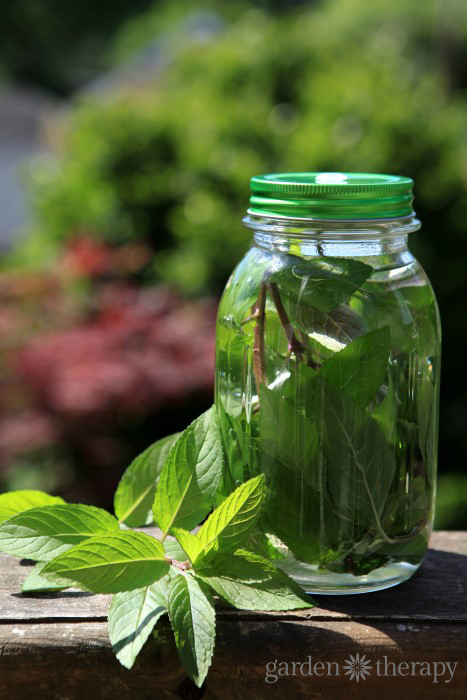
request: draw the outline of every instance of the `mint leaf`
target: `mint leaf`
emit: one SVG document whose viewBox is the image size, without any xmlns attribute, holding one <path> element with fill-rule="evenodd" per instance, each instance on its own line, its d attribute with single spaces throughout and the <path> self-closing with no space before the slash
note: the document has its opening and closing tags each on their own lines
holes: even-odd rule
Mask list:
<svg viewBox="0 0 467 700">
<path fill-rule="evenodd" d="M 384 381 L 389 361 L 390 347 L 390 329 L 386 326 L 360 336 L 329 358 L 320 369 L 320 377 L 324 379 L 329 383 L 348 394 L 356 401 L 365 406 L 370 402 Z"/>
<path fill-rule="evenodd" d="M 98 535 L 118 530 L 118 521 L 106 511 L 96 507 L 73 504 L 59 504 L 31 509 L 14 516 L 0 525 L 0 550 L 14 556 L 23 557 L 43 561 L 48 561 L 85 539 Z"/>
<path fill-rule="evenodd" d="M 277 537 L 269 532 L 265 532 L 259 527 L 255 527 L 250 533 L 244 544 L 244 549 L 255 552 L 269 560 L 278 560 L 286 558 L 286 552 L 284 546 Z"/>
<path fill-rule="evenodd" d="M 316 564 L 319 559 L 320 543 L 320 534 L 322 537 L 321 515 L 322 511 L 321 502 L 322 495 L 308 484 L 303 472 L 293 470 L 266 455 L 264 461 L 265 474 L 269 485 L 267 501 L 263 521 L 268 531 L 273 533 L 301 560 L 311 564 Z M 319 463 L 316 467 L 319 476 Z"/>
<path fill-rule="evenodd" d="M 272 580 L 275 574 L 283 574 L 276 568 L 275 564 L 261 555 L 244 549 L 239 549 L 234 553 L 216 553 L 209 562 L 203 562 L 201 566 L 196 568 L 196 575 L 199 577 L 208 577 L 212 574 L 219 574 L 225 578 L 243 584 L 257 584 Z"/>
<path fill-rule="evenodd" d="M 264 500 L 264 475 L 262 474 L 241 485 L 217 508 L 213 512 L 202 526 L 196 536 L 202 548 L 202 553 L 195 560 L 195 565 L 201 557 L 206 557 L 210 551 L 233 552 L 246 538 L 258 519 Z"/>
<path fill-rule="evenodd" d="M 193 575 L 177 575 L 171 583 L 168 599 L 168 606 L 169 614 L 174 633 L 179 658 L 190 678 L 201 688 L 210 667 L 215 641 L 215 611 L 211 595 L 202 582 L 198 581 Z"/>
<path fill-rule="evenodd" d="M 339 512 L 356 523 L 372 526 L 381 533 L 380 517 L 396 468 L 394 454 L 377 422 L 372 418 L 347 395 L 338 391 L 324 382 L 319 382 L 317 395 L 323 420 L 322 428 L 324 453 L 327 461 L 327 482 L 333 500 Z"/>
<path fill-rule="evenodd" d="M 371 303 L 365 306 L 365 317 L 370 324 L 377 324 L 382 317 L 390 327 L 393 345 L 404 353 L 410 354 L 416 346 L 421 355 L 435 357 L 439 354 L 439 325 L 438 314 L 432 288 L 428 285 L 407 285 L 406 281 L 399 280 L 391 283 L 391 287 L 384 290 L 372 290 Z"/>
<path fill-rule="evenodd" d="M 306 337 L 313 351 L 321 358 L 325 358 L 342 349 L 347 344 L 359 336 L 368 332 L 368 328 L 362 317 L 352 309 L 343 304 L 328 312 L 323 312 L 314 307 L 296 303 L 289 303 L 288 307 L 291 318 L 297 327 Z"/>
<path fill-rule="evenodd" d="M 387 554 L 388 557 L 396 557 L 411 563 L 418 564 L 423 557 L 427 549 L 429 536 L 426 531 L 417 534 L 411 539 L 407 540 L 403 538 L 400 542 L 392 543 L 391 544 L 379 542 L 377 546 L 378 553 L 383 554 Z"/>
<path fill-rule="evenodd" d="M 371 415 L 377 422 L 389 443 L 394 443 L 396 439 L 397 414 L 398 402 L 394 385 L 394 381 L 389 372 L 387 386 L 382 388 L 382 392 L 385 392 L 385 395 L 381 402 L 372 410 Z"/>
<path fill-rule="evenodd" d="M 437 421 L 437 416 L 439 397 L 439 386 L 433 385 L 429 378 L 425 376 L 418 384 L 417 408 L 418 428 L 419 440 L 420 448 L 426 464 L 432 464 L 436 458 L 436 451 L 437 447 L 436 438 L 436 432 L 432 428 L 433 421 Z"/>
<path fill-rule="evenodd" d="M 188 557 L 187 553 L 176 539 L 172 539 L 166 538 L 163 543 L 163 546 L 166 553 L 167 557 L 180 561 L 185 561 Z"/>
<path fill-rule="evenodd" d="M 0 494 L 0 523 L 19 513 L 23 512 L 30 509 L 47 505 L 64 504 L 65 502 L 62 498 L 51 496 L 44 492 L 36 490 L 18 490 Z"/>
<path fill-rule="evenodd" d="M 214 501 L 223 469 L 223 456 L 221 436 L 216 416 L 213 407 L 192 423 L 182 434 L 170 451 L 159 480 L 154 501 L 153 512 L 155 523 L 167 534 L 172 527 L 181 527 L 190 530 L 209 512 Z"/>
<path fill-rule="evenodd" d="M 262 465 L 268 487 L 268 495 L 262 523 L 267 531 L 273 533 L 298 557 L 307 563 L 316 564 L 319 560 L 319 539 L 322 535 L 321 518 L 321 490 L 324 485 L 324 464 L 320 448 L 319 415 L 316 411 L 316 402 L 315 398 L 317 373 L 305 365 L 300 365 L 291 377 L 272 389 L 262 386 L 261 393 L 260 428 L 264 439 Z"/>
<path fill-rule="evenodd" d="M 311 600 L 294 581 L 270 562 L 257 555 L 243 551 L 233 554 L 217 554 L 213 557 L 208 566 L 197 569 L 197 576 L 205 582 L 220 596 L 236 608 L 248 610 L 285 610 L 307 608 L 313 607 Z"/>
<path fill-rule="evenodd" d="M 221 398 L 219 396 L 217 404 L 218 416 L 224 450 L 225 450 L 226 460 L 224 460 L 224 468 L 219 488 L 217 501 L 221 502 L 226 497 L 234 490 L 237 483 L 244 481 L 244 465 L 249 462 L 245 458 L 245 453 L 244 446 L 246 434 L 242 429 L 243 427 L 241 424 L 242 418 L 235 418 L 231 416 L 226 412 Z"/>
<path fill-rule="evenodd" d="M 24 581 L 21 590 L 24 593 L 46 592 L 63 590 L 69 587 L 69 582 L 65 581 L 59 581 L 51 582 L 49 581 L 41 575 L 42 570 L 46 564 L 46 562 L 37 562 L 29 574 Z"/>
<path fill-rule="evenodd" d="M 172 528 L 173 535 L 177 538 L 178 542 L 191 562 L 194 562 L 202 551 L 202 544 L 197 537 L 188 531 L 181 528 Z"/>
<path fill-rule="evenodd" d="M 432 490 L 431 486 L 428 482 L 427 475 L 424 469 L 420 467 L 420 475 L 411 478 L 409 495 L 402 498 L 398 483 L 394 486 L 385 503 L 381 521 L 385 531 L 392 539 L 391 545 L 395 545 L 399 537 L 405 542 L 408 533 L 414 533 L 420 530 L 424 531 L 431 508 Z M 398 551 L 398 548 L 394 547 L 394 551 Z"/>
<path fill-rule="evenodd" d="M 168 573 L 162 577 L 157 581 L 153 583 L 151 587 L 155 595 L 157 595 L 159 599 L 159 604 L 164 606 L 168 611 L 168 598 L 172 581 L 178 574 L 172 566 Z"/>
<path fill-rule="evenodd" d="M 342 546 L 337 550 L 330 550 L 324 554 L 321 561 L 321 565 L 330 571 L 341 574 L 347 574 L 351 573 L 355 576 L 367 574 L 374 569 L 382 566 L 389 561 L 389 557 L 379 554 L 379 546 L 376 547 L 378 551 L 372 551 L 375 547 L 372 545 L 373 537 L 367 533 L 360 541 L 354 542 L 347 542 L 346 546 Z M 381 540 L 378 538 L 377 542 L 381 545 Z"/>
<path fill-rule="evenodd" d="M 109 610 L 108 621 L 109 637 L 114 651 L 120 663 L 128 669 L 132 668 L 135 660 L 149 636 L 159 618 L 167 612 L 164 597 L 160 594 L 156 583 L 146 587 L 130 591 L 117 593 L 113 596 L 111 605 Z"/>
<path fill-rule="evenodd" d="M 152 508 L 158 479 L 170 450 L 180 435 L 179 432 L 157 441 L 136 458 L 130 465 L 124 473 L 117 488 L 114 499 L 114 507 L 115 513 L 120 523 L 124 523 L 130 527 L 138 527 L 152 523 Z"/>
<path fill-rule="evenodd" d="M 300 472 L 309 483 L 316 485 L 317 479 L 314 467 L 317 460 L 319 438 L 316 419 L 312 411 L 313 405 L 314 380 L 317 375 L 313 369 L 301 364 L 295 373 L 281 384 L 271 389 L 262 384 L 261 389 L 260 427 L 262 440 L 262 449 L 269 457 Z M 263 457 L 262 462 L 262 470 L 266 472 Z M 266 481 L 270 486 L 270 477 Z"/>
<path fill-rule="evenodd" d="M 274 274 L 271 278 L 291 301 L 298 302 L 303 305 L 310 305 L 326 313 L 331 311 L 344 302 L 357 291 L 371 275 L 374 268 L 357 260 L 342 258 L 327 257 L 325 258 L 314 258 L 306 260 L 297 258 L 297 263 L 291 268 L 285 268 Z"/>
<path fill-rule="evenodd" d="M 67 579 L 80 587 L 95 593 L 113 593 L 132 590 L 149 585 L 165 575 L 169 569 L 169 563 L 164 559 L 165 553 L 162 544 L 154 538 L 140 532 L 128 531 L 122 531 L 92 538 L 61 554 L 52 561 L 48 562 L 41 574 L 53 581 L 58 577 Z"/>
</svg>

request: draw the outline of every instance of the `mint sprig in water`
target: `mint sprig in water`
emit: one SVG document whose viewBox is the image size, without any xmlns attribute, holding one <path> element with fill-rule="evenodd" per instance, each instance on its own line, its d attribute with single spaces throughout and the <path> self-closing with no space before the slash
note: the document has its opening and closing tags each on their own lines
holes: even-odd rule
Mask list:
<svg viewBox="0 0 467 700">
<path fill-rule="evenodd" d="M 0 550 L 16 556 L 25 556 L 38 562 L 23 584 L 23 592 L 54 591 L 73 586 L 96 593 L 114 593 L 109 612 L 109 638 L 119 661 L 129 670 L 159 620 L 167 614 L 173 630 L 178 653 L 187 673 L 199 687 L 204 682 L 213 656 L 215 640 L 215 596 L 240 609 L 263 610 L 284 610 L 313 607 L 311 600 L 292 579 L 252 548 L 255 538 L 250 536 L 258 525 L 265 499 L 265 475 L 257 476 L 240 485 L 217 507 L 224 469 L 224 452 L 216 413 L 211 409 L 196 420 L 179 436 L 171 436 L 155 443 L 131 464 L 121 479 L 115 498 L 116 517 L 99 508 L 64 503 L 45 494 L 25 496 L 23 491 L 0 496 L 3 513 L 13 515 L 0 524 Z M 163 532 L 160 540 L 146 533 L 128 529 L 128 525 L 138 526 L 154 522 Z M 189 532 L 209 515 L 197 533 Z"/>
<path fill-rule="evenodd" d="M 392 279 L 383 284 L 380 271 L 358 259 L 285 255 L 257 246 L 234 273 L 220 304 L 217 349 L 217 410 L 229 458 L 224 480 L 228 488 L 260 472 L 265 473 L 268 495 L 259 529 L 262 535 L 272 539 L 277 550 L 286 557 L 280 568 L 303 577 L 308 566 L 308 588 L 321 587 L 326 571 L 358 577 L 392 564 L 418 565 L 427 542 L 432 511 L 436 441 L 434 428 L 437 394 L 436 373 L 437 351 L 435 307 L 427 285 Z M 223 322 L 231 316 L 235 324 Z"/>
</svg>

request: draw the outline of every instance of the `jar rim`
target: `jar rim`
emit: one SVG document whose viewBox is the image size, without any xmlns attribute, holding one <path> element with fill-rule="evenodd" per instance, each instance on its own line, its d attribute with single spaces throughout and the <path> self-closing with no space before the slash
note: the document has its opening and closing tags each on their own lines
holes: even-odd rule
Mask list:
<svg viewBox="0 0 467 700">
<path fill-rule="evenodd" d="M 369 237 L 392 237 L 401 235 L 405 236 L 420 229 L 421 223 L 414 213 L 410 216 L 384 219 L 317 219 L 307 218 L 300 219 L 289 217 L 260 215 L 248 209 L 247 215 L 242 220 L 243 226 L 256 232 L 262 232 L 266 234 L 292 236 L 301 238 L 309 236 L 330 237 L 355 237 L 364 239 Z"/>
</svg>

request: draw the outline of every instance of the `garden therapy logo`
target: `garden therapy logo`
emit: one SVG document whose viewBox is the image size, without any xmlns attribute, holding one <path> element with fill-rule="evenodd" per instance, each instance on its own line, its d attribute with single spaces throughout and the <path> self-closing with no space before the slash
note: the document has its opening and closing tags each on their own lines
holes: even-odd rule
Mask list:
<svg viewBox="0 0 467 700">
<path fill-rule="evenodd" d="M 350 659 L 344 667 L 344 669 L 349 669 L 346 671 L 346 675 L 350 675 L 350 679 L 354 679 L 358 682 L 361 678 L 365 681 L 365 674 L 370 675 L 370 671 L 373 667 L 371 666 L 370 661 L 365 660 L 366 656 L 367 655 L 363 655 L 360 659 L 360 655 L 358 653 L 354 656 L 350 654 Z"/>
<path fill-rule="evenodd" d="M 320 661 L 312 662 L 312 657 L 308 656 L 306 661 L 300 662 L 288 662 L 275 660 L 266 664 L 265 682 L 270 683 L 275 683 L 281 678 L 289 676 L 348 676 L 350 681 L 366 680 L 370 676 L 384 677 L 405 676 L 425 677 L 433 683 L 450 683 L 454 675 L 458 662 L 435 661 L 431 662 L 409 661 L 390 661 L 387 656 L 371 661 L 366 659 L 366 655 L 357 653 L 346 660 L 342 666 L 337 661 Z"/>
</svg>

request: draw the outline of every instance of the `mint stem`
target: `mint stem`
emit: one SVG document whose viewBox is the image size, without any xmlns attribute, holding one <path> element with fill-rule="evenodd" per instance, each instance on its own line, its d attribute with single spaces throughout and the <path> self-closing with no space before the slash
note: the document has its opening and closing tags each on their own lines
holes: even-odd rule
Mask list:
<svg viewBox="0 0 467 700">
<path fill-rule="evenodd" d="M 302 330 L 298 329 L 298 333 L 301 339 L 301 342 L 304 347 L 307 348 L 307 365 L 313 369 L 318 371 L 321 366 L 321 362 L 314 359 L 311 348 L 308 347 L 307 340 L 308 340 L 306 334 Z M 314 353 L 316 355 L 321 359 L 322 357 L 320 353 L 315 350 Z"/>
<path fill-rule="evenodd" d="M 258 398 L 259 401 L 260 385 L 264 382 L 265 376 L 265 318 L 266 292 L 267 288 L 266 283 L 262 280 L 259 290 L 258 298 L 252 308 L 252 315 L 256 320 L 254 331 L 253 356 L 253 371 L 256 383 Z"/>
<path fill-rule="evenodd" d="M 280 321 L 288 341 L 288 351 L 296 356 L 297 363 L 303 361 L 303 353 L 307 353 L 308 347 L 300 341 L 295 334 L 294 330 L 291 323 L 284 306 L 276 283 L 272 282 L 269 285 L 269 289 Z M 311 366 L 316 369 L 318 367 L 310 357 L 308 363 Z"/>
<path fill-rule="evenodd" d="M 169 563 L 182 571 L 185 571 L 191 568 L 191 564 L 189 561 L 183 562 L 181 562 L 171 557 L 165 557 L 165 561 L 169 562 Z"/>
</svg>

